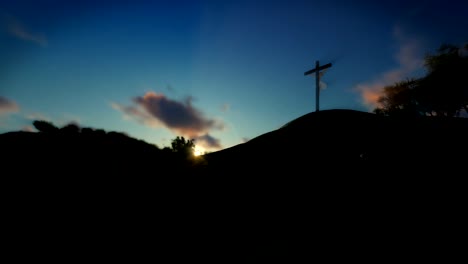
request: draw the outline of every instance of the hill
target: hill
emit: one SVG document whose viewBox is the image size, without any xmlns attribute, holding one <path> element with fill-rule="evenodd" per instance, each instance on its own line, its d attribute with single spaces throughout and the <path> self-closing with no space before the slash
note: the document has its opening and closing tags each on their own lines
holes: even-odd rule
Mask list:
<svg viewBox="0 0 468 264">
<path fill-rule="evenodd" d="M 37 166 L 35 173 L 43 175 L 54 174 L 57 170 L 64 174 L 87 173 L 92 174 L 101 172 L 100 170 L 105 168 L 108 173 L 113 173 L 115 168 L 121 169 L 127 165 L 136 165 L 135 162 L 145 162 L 154 159 L 162 158 L 162 151 L 157 146 L 149 144 L 143 141 L 126 136 L 125 134 L 111 131 L 84 129 L 84 132 L 70 132 L 66 131 L 46 132 L 10 132 L 0 135 L 0 142 L 5 155 L 4 157 L 11 165 L 16 164 L 21 168 L 23 164 L 32 169 Z"/>
<path fill-rule="evenodd" d="M 417 181 L 422 177 L 428 179 L 429 175 L 443 175 L 449 177 L 459 175 L 467 159 L 466 151 L 468 144 L 464 138 L 468 131 L 468 119 L 460 118 L 416 117 L 390 117 L 352 110 L 335 109 L 309 113 L 289 122 L 280 128 L 261 135 L 245 143 L 204 155 L 195 162 L 184 162 L 167 153 L 155 146 L 117 132 L 107 132 L 100 130 L 84 129 L 80 132 L 62 131 L 54 133 L 11 132 L 0 135 L 0 139 L 5 163 L 29 175 L 78 175 L 82 178 L 90 177 L 94 182 L 103 179 L 125 179 L 125 181 L 146 182 L 168 180 L 175 178 L 198 182 L 204 182 L 235 185 L 247 182 L 251 184 L 265 182 L 297 185 L 297 183 L 330 182 L 337 180 L 345 185 L 387 179 L 412 180 Z"/>
<path fill-rule="evenodd" d="M 258 176 L 267 174 L 271 171 L 281 173 L 281 175 L 319 177 L 325 174 L 341 173 L 349 176 L 355 174 L 360 175 L 381 174 L 399 172 L 427 172 L 436 169 L 445 169 L 446 173 L 461 166 L 467 158 L 466 150 L 468 145 L 463 136 L 468 133 L 468 119 L 458 118 L 414 117 L 388 117 L 360 111 L 335 109 L 309 113 L 290 122 L 278 129 L 259 136 L 245 143 L 223 150 L 205 155 L 207 162 L 220 171 L 244 170 L 249 171 Z"/>
<path fill-rule="evenodd" d="M 468 120 L 439 118 L 394 118 L 350 110 L 328 110 L 304 115 L 275 130 L 233 147 L 204 155 L 204 162 L 189 168 L 154 146 L 118 133 L 41 133 L 11 132 L 0 135 L 3 158 L 2 184 L 5 188 L 7 225 L 22 232 L 39 237 L 54 237 L 77 244 L 82 239 L 89 245 L 99 248 L 104 244 L 115 247 L 124 241 L 137 241 L 140 247 L 148 247 L 147 240 L 158 241 L 163 245 L 161 249 L 175 258 L 202 258 L 212 262 L 282 263 L 314 261 L 321 256 L 332 260 L 402 255 L 406 248 L 419 254 L 447 246 L 452 249 L 457 247 L 446 235 L 457 233 L 465 188 L 467 148 Z M 59 249 L 67 253 L 66 242 Z"/>
</svg>

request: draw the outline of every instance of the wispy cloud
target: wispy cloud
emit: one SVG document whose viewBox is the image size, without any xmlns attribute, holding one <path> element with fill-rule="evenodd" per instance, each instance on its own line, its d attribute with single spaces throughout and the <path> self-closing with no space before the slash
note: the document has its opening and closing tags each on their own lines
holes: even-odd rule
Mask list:
<svg viewBox="0 0 468 264">
<path fill-rule="evenodd" d="M 41 113 L 35 112 L 33 113 L 32 113 L 25 115 L 26 118 L 30 120 L 41 120 L 50 122 L 51 120 L 52 119 L 47 116 Z"/>
<path fill-rule="evenodd" d="M 19 106 L 13 101 L 6 98 L 2 96 L 0 96 L 0 115 L 4 115 L 17 112 L 19 111 Z"/>
<path fill-rule="evenodd" d="M 123 118 L 126 120 L 132 120 L 136 121 L 141 124 L 144 125 L 151 127 L 158 127 L 160 123 L 149 114 L 147 113 L 142 109 L 138 106 L 125 106 L 114 102 L 110 104 L 112 108 L 119 111 L 123 113 Z"/>
<path fill-rule="evenodd" d="M 361 93 L 364 104 L 370 108 L 374 108 L 378 106 L 378 99 L 381 95 L 384 87 L 411 77 L 411 75 L 423 68 L 423 56 L 421 53 L 421 43 L 415 38 L 411 38 L 405 35 L 399 27 L 394 27 L 394 35 L 399 45 L 399 49 L 395 56 L 395 58 L 398 63 L 398 67 L 394 68 L 382 73 L 375 78 L 367 82 L 359 84 L 355 87 L 355 90 Z"/>
<path fill-rule="evenodd" d="M 188 97 L 181 101 L 171 99 L 160 93 L 148 92 L 145 95 L 133 98 L 133 105 L 127 106 L 116 103 L 111 103 L 112 108 L 116 109 L 124 114 L 124 118 L 134 120 L 141 124 L 152 127 L 164 127 L 176 134 L 198 140 L 200 144 L 204 144 L 207 147 L 220 147 L 221 145 L 218 140 L 207 133 L 217 130 L 223 130 L 225 126 L 222 121 L 206 117 L 203 113 L 192 104 L 192 97 Z"/>
<path fill-rule="evenodd" d="M 219 149 L 223 148 L 223 147 L 220 142 L 220 140 L 208 134 L 206 134 L 195 138 L 195 144 L 200 146 L 206 149 Z"/>
<path fill-rule="evenodd" d="M 226 103 L 222 105 L 221 108 L 221 112 L 225 113 L 229 111 L 231 107 L 231 105 L 227 103 Z"/>
<path fill-rule="evenodd" d="M 241 143 L 245 143 L 249 141 L 250 139 L 251 138 L 244 137 L 241 139 Z"/>
<path fill-rule="evenodd" d="M 326 71 L 328 71 L 329 68 L 328 68 L 326 69 L 325 69 L 319 72 L 320 79 L 319 84 L 319 88 L 322 90 L 326 89 L 328 86 L 328 84 L 327 83 L 323 81 L 323 76 L 325 75 Z"/>
<path fill-rule="evenodd" d="M 37 131 L 33 126 L 29 125 L 25 126 L 21 129 L 21 131 L 28 132 L 37 132 Z"/>
<path fill-rule="evenodd" d="M 7 25 L 6 26 L 9 33 L 14 36 L 25 41 L 28 41 L 39 45 L 43 47 L 46 47 L 48 43 L 47 39 L 45 35 L 41 33 L 34 32 L 24 26 L 17 18 L 10 16 L 8 16 L 6 20 L 7 21 Z"/>
</svg>

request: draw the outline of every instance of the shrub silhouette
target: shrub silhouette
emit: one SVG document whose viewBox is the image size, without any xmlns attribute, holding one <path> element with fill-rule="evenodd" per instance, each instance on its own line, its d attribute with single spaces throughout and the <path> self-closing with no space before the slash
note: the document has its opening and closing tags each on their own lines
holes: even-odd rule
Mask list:
<svg viewBox="0 0 468 264">
<path fill-rule="evenodd" d="M 81 129 L 80 128 L 77 124 L 73 123 L 71 123 L 61 128 L 60 131 L 61 132 L 65 134 L 77 134 L 79 133 Z"/>
<path fill-rule="evenodd" d="M 172 140 L 171 144 L 172 148 L 172 151 L 186 157 L 190 157 L 194 155 L 193 154 L 195 146 L 194 141 L 193 139 L 189 140 L 187 140 L 183 137 L 181 137 L 177 136 L 176 138 Z"/>
<path fill-rule="evenodd" d="M 59 131 L 59 129 L 54 125 L 50 122 L 42 120 L 37 120 L 33 122 L 33 125 L 38 131 L 46 133 L 54 133 Z"/>
<path fill-rule="evenodd" d="M 84 135 L 92 135 L 94 131 L 94 129 L 87 127 L 81 129 L 81 133 Z"/>
</svg>

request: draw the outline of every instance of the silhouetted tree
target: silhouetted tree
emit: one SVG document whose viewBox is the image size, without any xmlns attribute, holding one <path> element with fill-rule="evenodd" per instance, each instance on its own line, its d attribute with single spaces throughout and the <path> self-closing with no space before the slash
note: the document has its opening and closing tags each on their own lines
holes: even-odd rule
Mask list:
<svg viewBox="0 0 468 264">
<path fill-rule="evenodd" d="M 65 134 L 78 134 L 80 132 L 80 128 L 77 124 L 73 123 L 69 123 L 68 125 L 64 126 L 60 129 L 60 133 L 61 132 Z"/>
<path fill-rule="evenodd" d="M 385 87 L 383 91 L 383 95 L 379 98 L 378 102 L 379 102 L 381 106 L 373 111 L 378 114 L 391 115 L 420 115 L 417 99 L 414 94 L 414 87 L 418 85 L 419 80 L 410 79 L 412 80 L 403 81 L 396 83 L 393 85 Z"/>
<path fill-rule="evenodd" d="M 81 129 L 81 133 L 85 135 L 92 135 L 94 133 L 94 129 L 87 127 Z"/>
<path fill-rule="evenodd" d="M 459 116 L 463 108 L 468 114 L 468 79 L 466 75 L 468 72 L 468 44 L 463 47 L 457 47 L 453 45 L 442 45 L 435 54 L 425 56 L 425 66 L 428 71 L 425 77 L 418 79 L 399 82 L 393 85 L 384 88 L 383 94 L 379 99 L 380 106 L 374 110 L 375 113 L 387 115 L 426 115 L 449 116 Z"/>
<path fill-rule="evenodd" d="M 164 147 L 162 150 L 165 154 L 172 153 L 172 149 L 169 147 Z"/>
<path fill-rule="evenodd" d="M 102 129 L 95 129 L 94 131 L 94 135 L 97 137 L 104 137 L 106 135 L 106 131 Z"/>
<path fill-rule="evenodd" d="M 425 61 L 425 65 L 428 70 L 428 74 L 421 82 L 417 89 L 418 99 L 422 107 L 430 110 L 441 116 L 459 116 L 461 109 L 468 110 L 468 80 L 467 76 L 468 70 L 468 56 L 464 53 L 468 52 L 468 44 L 461 48 L 451 45 L 442 45 L 436 54 L 426 56 Z"/>
<path fill-rule="evenodd" d="M 33 123 L 33 125 L 38 131 L 46 133 L 54 133 L 59 131 L 58 127 L 57 127 L 50 122 L 42 120 L 35 120 Z"/>
<path fill-rule="evenodd" d="M 128 135 L 124 133 L 120 132 L 112 131 L 108 132 L 107 131 L 107 136 L 110 138 L 117 139 L 115 140 L 125 141 L 129 139 Z"/>
<path fill-rule="evenodd" d="M 181 137 L 177 136 L 176 138 L 172 140 L 171 145 L 173 153 L 174 152 L 182 155 L 186 157 L 190 157 L 193 156 L 193 152 L 195 147 L 194 141 L 193 139 L 187 140 L 183 137 Z"/>
</svg>

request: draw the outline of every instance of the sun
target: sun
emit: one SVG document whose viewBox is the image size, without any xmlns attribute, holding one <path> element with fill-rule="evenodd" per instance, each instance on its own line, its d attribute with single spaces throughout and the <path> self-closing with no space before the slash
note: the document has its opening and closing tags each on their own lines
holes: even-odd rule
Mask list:
<svg viewBox="0 0 468 264">
<path fill-rule="evenodd" d="M 195 146 L 194 150 L 193 154 L 194 152 L 194 156 L 199 156 L 204 154 L 204 149 L 198 146 Z"/>
</svg>

